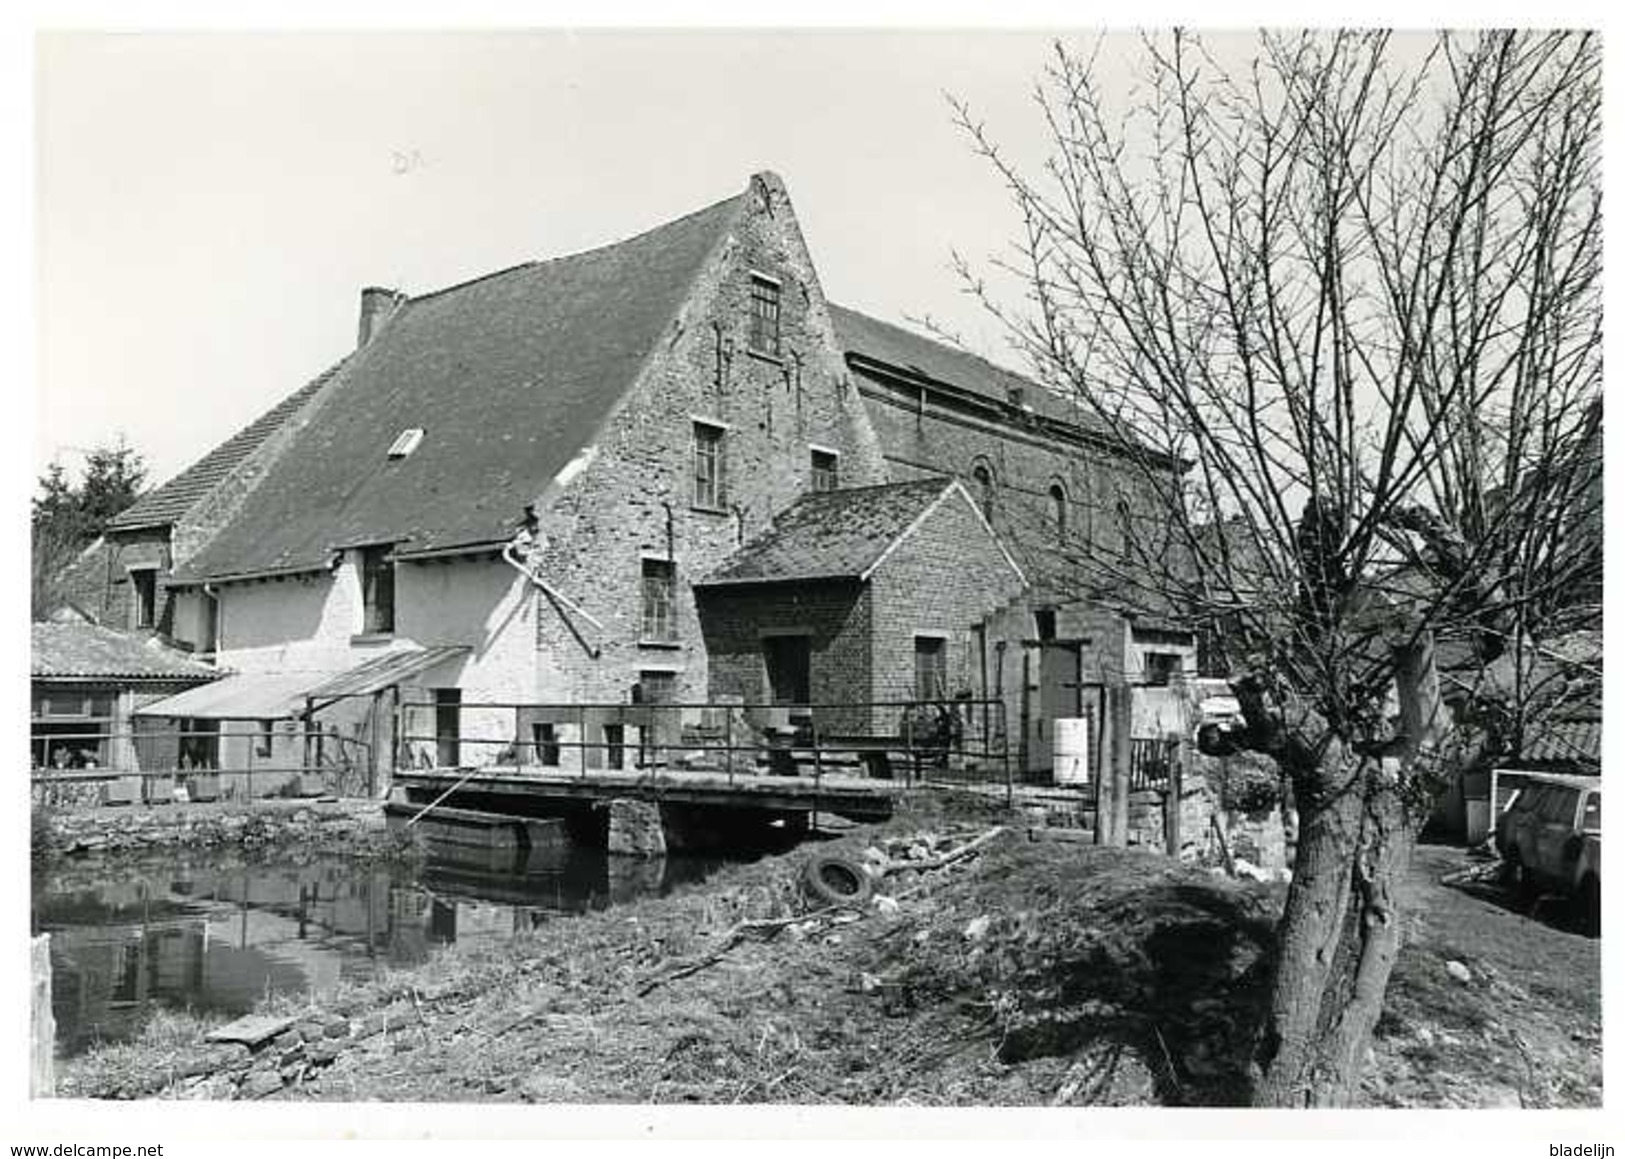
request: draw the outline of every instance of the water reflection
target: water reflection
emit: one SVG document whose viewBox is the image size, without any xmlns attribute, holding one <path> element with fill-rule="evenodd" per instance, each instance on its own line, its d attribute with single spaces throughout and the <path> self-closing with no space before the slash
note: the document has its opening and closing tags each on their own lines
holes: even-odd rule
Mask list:
<svg viewBox="0 0 1625 1159">
<path fill-rule="evenodd" d="M 418 867 L 387 866 L 339 858 L 250 862 L 234 852 L 111 866 L 85 861 L 61 865 L 34 880 L 33 929 L 52 934 L 53 1000 L 60 1053 L 72 1055 L 97 1041 L 130 1037 L 157 1005 L 228 1014 L 246 1011 L 271 992 L 328 992 L 342 980 L 369 978 L 380 965 L 408 966 L 421 962 L 435 945 L 512 936 L 560 914 L 598 909 L 702 877 L 716 861 L 677 857 L 634 863 L 560 840 L 525 849 L 491 851 L 432 846 L 430 857 Z"/>
</svg>

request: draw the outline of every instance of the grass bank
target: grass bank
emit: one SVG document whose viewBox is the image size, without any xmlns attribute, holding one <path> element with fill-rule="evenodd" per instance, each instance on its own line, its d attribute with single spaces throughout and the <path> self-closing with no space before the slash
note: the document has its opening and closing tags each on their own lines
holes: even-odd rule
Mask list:
<svg viewBox="0 0 1625 1159">
<path fill-rule="evenodd" d="M 321 1100 L 1072 1105 L 1230 1105 L 1240 1097 L 1283 886 L 1231 880 L 1154 854 L 1032 840 L 1013 827 L 955 863 L 921 869 L 1009 818 L 925 800 L 886 824 L 718 873 L 700 885 L 590 915 L 561 918 L 508 942 L 448 948 L 425 965 L 310 1002 L 276 999 L 264 1007 L 290 1026 L 260 1050 L 204 1044 L 205 1023 L 179 1016 L 160 1020 L 136 1043 L 99 1048 L 64 1065 L 59 1092 L 79 1096 Z M 1595 990 L 1554 996 L 1515 980 L 1505 957 L 1500 972 L 1451 925 L 1464 895 L 1424 883 L 1365 1095 L 1373 1105 L 1466 1105 L 1471 1096 L 1584 1106 L 1594 1095 L 1586 1082 L 1536 1087 L 1491 1063 L 1490 1020 L 1507 1015 L 1505 984 L 1520 986 L 1515 1025 L 1555 1027 L 1596 1015 Z M 854 911 L 827 907 L 805 896 L 800 875 L 807 858 L 834 853 L 893 862 L 875 900 Z M 1600 1042 L 1538 1037 L 1552 1064 L 1600 1076 Z M 1535 969 L 1547 932 L 1539 926 L 1506 938 L 1501 952 Z M 1444 967 L 1445 955 L 1466 955 L 1478 985 L 1461 983 Z"/>
</svg>

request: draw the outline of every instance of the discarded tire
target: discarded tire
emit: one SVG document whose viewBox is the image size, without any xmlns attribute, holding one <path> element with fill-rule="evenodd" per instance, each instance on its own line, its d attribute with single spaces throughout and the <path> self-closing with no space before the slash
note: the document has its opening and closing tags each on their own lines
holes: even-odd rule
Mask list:
<svg viewBox="0 0 1625 1159">
<path fill-rule="evenodd" d="M 802 876 L 802 888 L 812 899 L 827 905 L 863 905 L 873 893 L 873 882 L 860 863 L 851 858 L 837 855 L 816 855 L 805 864 Z"/>
</svg>

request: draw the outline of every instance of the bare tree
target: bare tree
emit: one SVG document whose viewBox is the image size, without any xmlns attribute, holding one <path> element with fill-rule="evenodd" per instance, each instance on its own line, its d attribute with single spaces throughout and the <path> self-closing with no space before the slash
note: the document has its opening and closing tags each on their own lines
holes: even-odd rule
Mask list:
<svg viewBox="0 0 1625 1159">
<path fill-rule="evenodd" d="M 1141 86 L 1115 104 L 1097 82 L 1096 57 L 1059 46 L 1036 90 L 1052 153 L 1031 172 L 1005 154 L 963 105 L 959 123 L 1010 187 L 1024 230 L 991 276 L 1020 284 L 1016 307 L 961 261 L 969 286 L 1001 317 L 1042 380 L 1119 434 L 1159 510 L 1139 523 L 1125 510 L 1117 537 L 1095 536 L 1073 568 L 1077 593 L 1171 602 L 1205 632 L 1240 692 L 1248 725 L 1239 742 L 1274 756 L 1289 778 L 1300 813 L 1297 863 L 1281 923 L 1268 1012 L 1255 1044 L 1253 1098 L 1258 1105 L 1334 1105 L 1352 1102 L 1400 940 L 1397 886 L 1440 776 L 1507 731 L 1483 729 L 1484 684 L 1468 681 L 1455 716 L 1442 711 L 1436 654 L 1447 648 L 1485 668 L 1534 651 L 1570 618 L 1600 615 L 1600 44 L 1588 33 L 1439 35 L 1420 51 L 1383 33 L 1261 34 L 1239 67 L 1193 36 L 1180 33 L 1140 38 Z"/>
</svg>

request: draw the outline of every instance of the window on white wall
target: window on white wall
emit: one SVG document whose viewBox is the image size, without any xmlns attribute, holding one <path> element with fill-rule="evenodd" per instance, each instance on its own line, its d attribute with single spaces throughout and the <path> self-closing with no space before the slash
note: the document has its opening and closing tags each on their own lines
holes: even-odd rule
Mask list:
<svg viewBox="0 0 1625 1159">
<path fill-rule="evenodd" d="M 386 544 L 363 549 L 361 556 L 361 575 L 363 591 L 364 615 L 363 632 L 369 634 L 391 634 L 395 627 L 395 603 L 394 564 L 388 557 L 392 546 Z"/>
<path fill-rule="evenodd" d="M 815 492 L 827 492 L 837 490 L 839 486 L 839 457 L 836 453 L 816 448 L 811 450 L 811 489 Z"/>
</svg>

